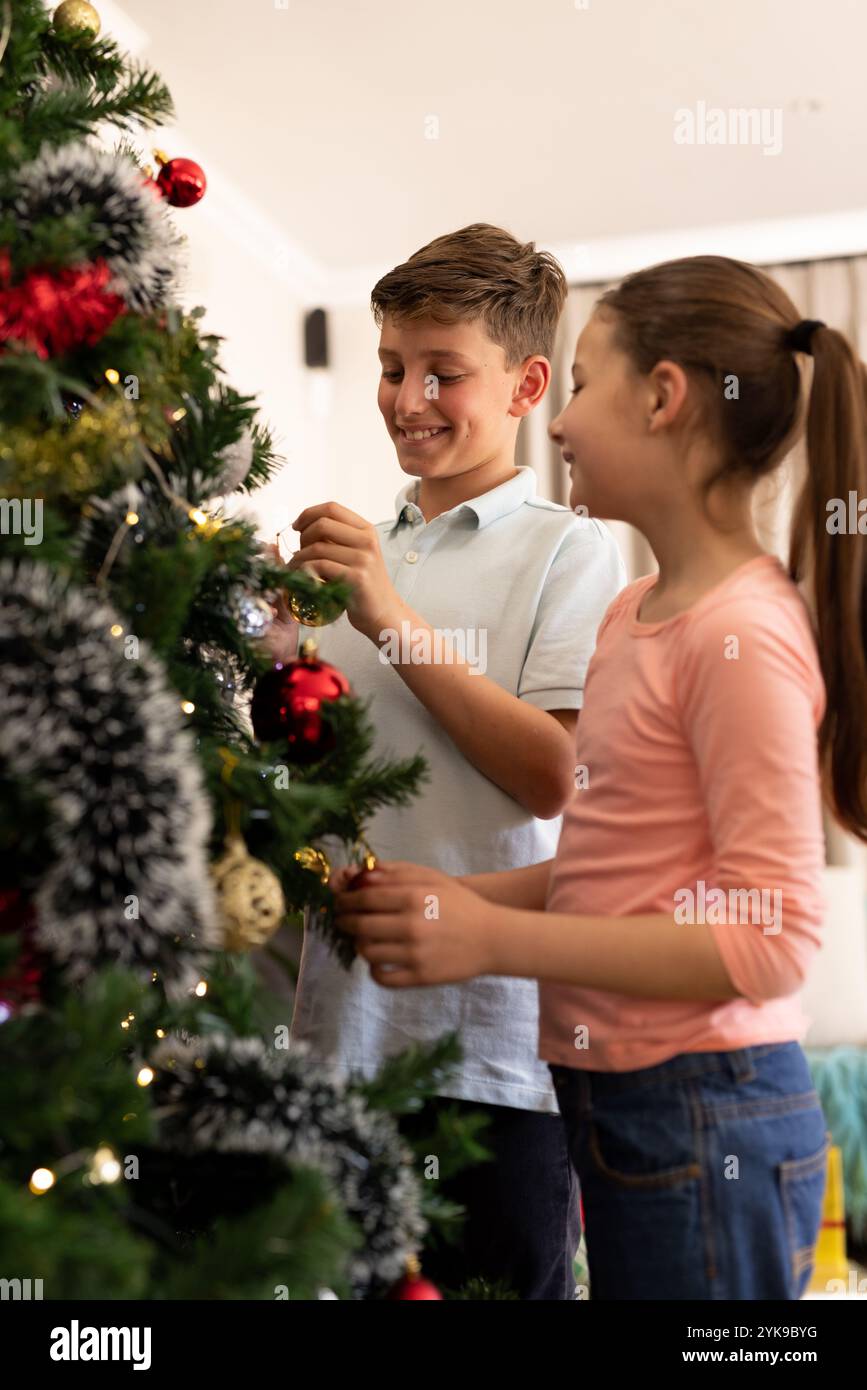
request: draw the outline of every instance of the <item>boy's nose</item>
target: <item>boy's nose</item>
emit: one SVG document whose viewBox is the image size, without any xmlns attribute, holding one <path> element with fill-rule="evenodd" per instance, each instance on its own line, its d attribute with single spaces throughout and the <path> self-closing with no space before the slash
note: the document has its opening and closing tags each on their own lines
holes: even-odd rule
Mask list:
<svg viewBox="0 0 867 1390">
<path fill-rule="evenodd" d="M 406 420 L 413 416 L 422 416 L 431 404 L 425 393 L 425 384 L 423 379 L 414 382 L 405 377 L 396 396 L 394 407 L 394 415 L 397 420 Z"/>
</svg>

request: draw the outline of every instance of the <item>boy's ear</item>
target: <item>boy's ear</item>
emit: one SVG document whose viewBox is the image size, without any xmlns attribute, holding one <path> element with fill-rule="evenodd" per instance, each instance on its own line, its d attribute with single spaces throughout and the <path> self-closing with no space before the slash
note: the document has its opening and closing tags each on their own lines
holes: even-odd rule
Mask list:
<svg viewBox="0 0 867 1390">
<path fill-rule="evenodd" d="M 519 382 L 514 394 L 509 414 L 522 418 L 530 413 L 544 397 L 550 384 L 551 374 L 551 366 L 549 360 L 540 354 L 525 360 L 521 365 Z"/>
</svg>

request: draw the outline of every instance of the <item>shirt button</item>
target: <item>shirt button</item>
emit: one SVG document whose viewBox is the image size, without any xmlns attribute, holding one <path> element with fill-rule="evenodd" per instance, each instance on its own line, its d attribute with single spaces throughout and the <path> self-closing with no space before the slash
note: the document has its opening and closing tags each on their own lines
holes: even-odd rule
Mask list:
<svg viewBox="0 0 867 1390">
<path fill-rule="evenodd" d="M 404 556 L 405 561 L 409 563 L 415 563 L 418 558 L 418 553 L 413 550 L 408 550 Z"/>
</svg>

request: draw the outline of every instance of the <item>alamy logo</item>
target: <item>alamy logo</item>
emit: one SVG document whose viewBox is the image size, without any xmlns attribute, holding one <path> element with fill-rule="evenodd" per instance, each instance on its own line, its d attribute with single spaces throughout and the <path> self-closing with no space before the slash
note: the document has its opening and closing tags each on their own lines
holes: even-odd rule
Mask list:
<svg viewBox="0 0 867 1390">
<path fill-rule="evenodd" d="M 826 529 L 829 534 L 853 534 L 867 535 L 867 497 L 861 498 L 855 490 L 849 490 L 847 499 L 839 498 L 831 498 L 826 503 L 827 518 Z"/>
<path fill-rule="evenodd" d="M 733 889 L 707 888 L 704 880 L 698 880 L 695 891 L 689 888 L 677 889 L 674 894 L 674 920 L 676 924 L 745 924 L 762 925 L 764 935 L 778 934 L 781 929 L 782 893 L 780 889 Z"/>
<path fill-rule="evenodd" d="M 53 1328 L 51 1334 L 50 1358 L 57 1361 L 132 1361 L 134 1370 L 149 1370 L 151 1363 L 151 1327 L 108 1327 L 80 1326 L 77 1319 L 73 1319 L 69 1327 L 59 1326 Z"/>
<path fill-rule="evenodd" d="M 43 1300 L 43 1280 L 39 1278 L 35 1279 L 27 1278 L 23 1279 L 17 1278 L 0 1278 L 0 1300 Z"/>
<path fill-rule="evenodd" d="M 782 108 L 728 108 L 708 107 L 705 101 L 699 100 L 694 108 L 678 108 L 674 114 L 674 142 L 681 145 L 761 145 L 763 155 L 779 155 L 782 150 Z"/>
<path fill-rule="evenodd" d="M 380 646 L 379 659 L 382 664 L 453 664 L 458 660 L 464 661 L 470 668 L 469 674 L 484 674 L 486 667 L 487 629 L 413 628 L 409 620 L 403 620 L 399 634 L 395 628 L 383 628 L 379 634 Z"/>
<path fill-rule="evenodd" d="M 43 498 L 2 498 L 0 502 L 0 534 L 23 535 L 25 545 L 40 545 L 43 538 Z"/>
</svg>

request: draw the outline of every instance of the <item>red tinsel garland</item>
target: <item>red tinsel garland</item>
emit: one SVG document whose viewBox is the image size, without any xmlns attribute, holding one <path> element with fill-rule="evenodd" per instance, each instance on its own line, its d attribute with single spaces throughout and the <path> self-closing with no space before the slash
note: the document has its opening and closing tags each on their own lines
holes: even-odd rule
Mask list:
<svg viewBox="0 0 867 1390">
<path fill-rule="evenodd" d="M 9 261 L 7 252 L 0 255 L 0 343 L 16 339 L 44 360 L 83 345 L 93 345 L 98 341 L 125 307 L 124 299 L 104 288 L 111 277 L 110 267 L 102 260 L 56 271 L 32 270 L 17 285 L 9 286 Z"/>
</svg>

